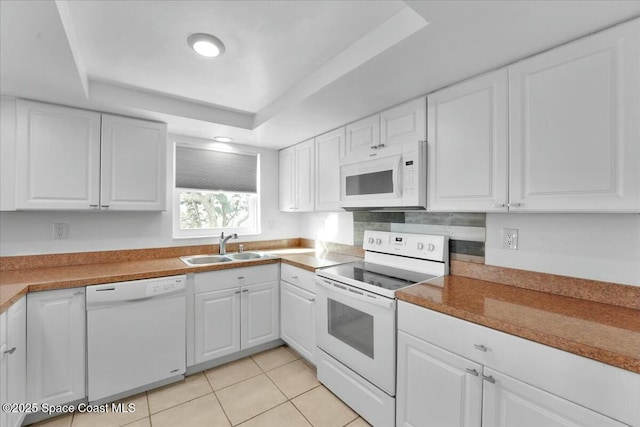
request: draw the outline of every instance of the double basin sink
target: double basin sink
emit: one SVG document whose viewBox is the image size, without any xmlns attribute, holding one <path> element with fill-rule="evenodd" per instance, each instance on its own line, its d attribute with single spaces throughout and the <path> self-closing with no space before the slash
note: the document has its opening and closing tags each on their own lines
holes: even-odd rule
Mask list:
<svg viewBox="0 0 640 427">
<path fill-rule="evenodd" d="M 244 261 L 267 258 L 271 258 L 272 255 L 260 252 L 241 252 L 237 253 L 222 255 L 203 255 L 185 256 L 180 258 L 187 266 L 197 266 L 210 265 L 235 261 Z"/>
</svg>

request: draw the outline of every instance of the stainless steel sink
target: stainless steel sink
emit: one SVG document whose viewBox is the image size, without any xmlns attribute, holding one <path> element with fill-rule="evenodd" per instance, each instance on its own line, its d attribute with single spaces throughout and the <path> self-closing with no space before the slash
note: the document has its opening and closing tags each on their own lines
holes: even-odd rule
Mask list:
<svg viewBox="0 0 640 427">
<path fill-rule="evenodd" d="M 244 252 L 240 253 L 236 253 L 227 255 L 235 260 L 246 260 L 257 259 L 265 257 L 265 254 L 258 252 Z"/>
<path fill-rule="evenodd" d="M 227 256 L 217 255 L 196 255 L 194 256 L 185 256 L 180 258 L 186 265 L 191 266 L 197 266 L 208 265 L 233 261 L 233 259 Z"/>
</svg>

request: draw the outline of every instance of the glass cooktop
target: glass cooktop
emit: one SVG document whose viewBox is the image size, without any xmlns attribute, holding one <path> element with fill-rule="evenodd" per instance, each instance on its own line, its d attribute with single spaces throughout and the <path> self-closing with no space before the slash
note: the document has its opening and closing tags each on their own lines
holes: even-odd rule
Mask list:
<svg viewBox="0 0 640 427">
<path fill-rule="evenodd" d="M 343 279 L 357 287 L 357 282 L 366 284 L 391 291 L 393 291 L 436 277 L 432 275 L 386 266 L 379 264 L 363 261 L 357 261 L 349 263 L 321 269 L 316 271 L 320 275 L 339 280 Z"/>
</svg>

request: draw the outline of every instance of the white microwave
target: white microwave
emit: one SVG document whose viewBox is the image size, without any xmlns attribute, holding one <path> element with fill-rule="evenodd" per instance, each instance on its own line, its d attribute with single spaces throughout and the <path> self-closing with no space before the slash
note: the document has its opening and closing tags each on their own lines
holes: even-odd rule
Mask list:
<svg viewBox="0 0 640 427">
<path fill-rule="evenodd" d="M 340 168 L 340 195 L 341 207 L 346 210 L 426 210 L 426 163 L 426 141 L 417 141 L 385 147 L 376 152 L 366 154 L 366 159 L 361 156 L 342 160 Z"/>
</svg>

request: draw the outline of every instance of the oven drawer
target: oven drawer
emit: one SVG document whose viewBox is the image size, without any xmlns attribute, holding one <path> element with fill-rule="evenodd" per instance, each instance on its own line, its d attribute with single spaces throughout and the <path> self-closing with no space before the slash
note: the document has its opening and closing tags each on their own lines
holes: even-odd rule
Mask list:
<svg viewBox="0 0 640 427">
<path fill-rule="evenodd" d="M 373 426 L 393 426 L 395 421 L 395 399 L 388 395 L 323 351 L 317 350 L 317 366 L 318 380 L 352 408 Z"/>
</svg>

